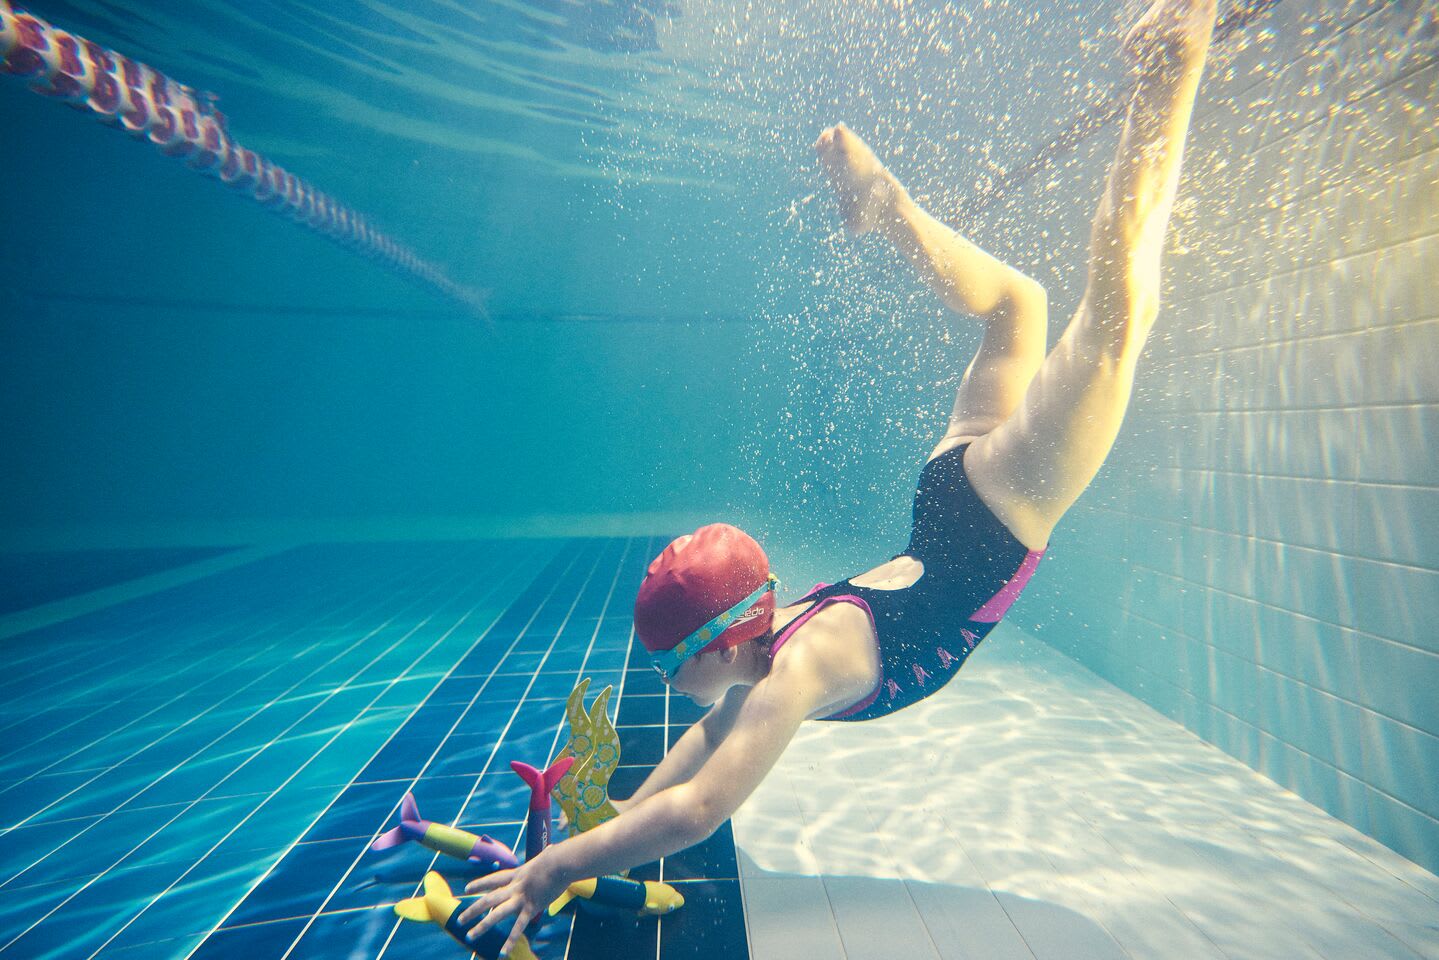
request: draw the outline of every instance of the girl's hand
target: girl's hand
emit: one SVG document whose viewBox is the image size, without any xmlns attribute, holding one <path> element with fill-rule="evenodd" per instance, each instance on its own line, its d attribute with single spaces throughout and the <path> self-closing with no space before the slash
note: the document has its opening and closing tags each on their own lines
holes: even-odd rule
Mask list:
<svg viewBox="0 0 1439 960">
<path fill-rule="evenodd" d="M 500 958 L 508 957 L 529 922 L 546 911 L 551 903 L 568 887 L 569 882 L 552 869 L 552 859 L 547 859 L 548 847 L 537 856 L 514 869 L 500 871 L 471 881 L 466 887 L 467 893 L 485 893 L 461 913 L 459 919 L 461 927 L 486 914 L 468 933 L 471 940 L 476 939 L 500 921 L 511 915 L 516 917 L 514 925 L 500 953 Z"/>
</svg>

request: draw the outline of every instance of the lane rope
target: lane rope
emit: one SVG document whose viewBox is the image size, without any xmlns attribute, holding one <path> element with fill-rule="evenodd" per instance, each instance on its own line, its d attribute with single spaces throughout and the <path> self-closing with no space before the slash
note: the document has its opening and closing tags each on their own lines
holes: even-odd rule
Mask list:
<svg viewBox="0 0 1439 960">
<path fill-rule="evenodd" d="M 31 91 L 92 113 L 96 119 L 155 145 L 161 154 L 180 160 L 201 174 L 218 180 L 266 207 L 388 267 L 423 282 L 486 318 L 484 295 L 476 289 L 453 282 L 441 269 L 372 225 L 367 218 L 259 154 L 238 144 L 229 134 L 225 115 L 216 107 L 216 96 L 191 88 L 142 63 L 59 28 L 30 13 L 16 10 L 9 0 L 0 0 L 0 72 L 28 80 Z"/>
</svg>

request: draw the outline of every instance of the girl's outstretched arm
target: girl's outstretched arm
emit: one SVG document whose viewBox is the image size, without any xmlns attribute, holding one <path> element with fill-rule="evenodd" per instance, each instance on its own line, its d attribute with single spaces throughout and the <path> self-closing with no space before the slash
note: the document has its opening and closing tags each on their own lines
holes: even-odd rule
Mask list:
<svg viewBox="0 0 1439 960">
<path fill-rule="evenodd" d="M 707 838 L 742 804 L 782 755 L 803 720 L 830 704 L 830 685 L 824 682 L 834 670 L 800 647 L 774 665 L 769 675 L 751 688 L 737 714 L 732 729 L 690 781 L 670 786 L 644 799 L 622 815 L 570 839 L 555 843 L 516 869 L 497 872 L 469 883 L 468 892 L 483 894 L 459 916 L 463 925 L 478 921 L 468 935 L 475 940 L 506 917 L 515 916 L 511 940 L 574 881 L 616 873 L 682 850 Z"/>
<path fill-rule="evenodd" d="M 738 685 L 733 687 L 697 722 L 690 726 L 641 785 L 626 801 L 610 800 L 622 812 L 669 787 L 689 781 L 707 761 L 732 728 L 747 697 L 753 687 Z"/>
</svg>

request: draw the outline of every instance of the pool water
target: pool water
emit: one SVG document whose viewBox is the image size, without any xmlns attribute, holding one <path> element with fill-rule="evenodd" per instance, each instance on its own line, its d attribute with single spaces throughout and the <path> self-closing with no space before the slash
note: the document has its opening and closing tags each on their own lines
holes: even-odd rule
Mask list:
<svg viewBox="0 0 1439 960">
<path fill-rule="evenodd" d="M 724 520 L 755 534 L 781 581 L 780 602 L 885 561 L 906 543 L 915 478 L 945 426 L 983 328 L 948 309 L 886 241 L 849 235 L 811 144 L 832 123 L 847 122 L 933 215 L 1045 287 L 1052 346 L 1085 295 L 1090 227 L 1132 89 L 1120 42 L 1143 0 L 605 0 L 186 0 L 32 0 L 33 14 L 186 83 L 233 137 L 402 245 L 335 243 L 328 224 L 223 184 L 19 76 L 0 76 L 0 959 L 459 956 L 444 933 L 394 916 L 432 865 L 461 887 L 466 869 L 413 845 L 369 851 L 412 791 L 423 815 L 523 847 L 527 791 L 508 761 L 541 765 L 564 743 L 564 698 L 580 679 L 611 687 L 623 758 L 611 788 L 628 797 L 701 710 L 659 683 L 634 640 L 630 612 L 645 565 L 673 535 Z M 866 724 L 806 724 L 756 792 L 705 842 L 633 872 L 680 888 L 686 907 L 648 920 L 569 910 L 532 931 L 539 957 L 755 960 L 1272 960 L 1439 958 L 1439 472 L 1439 322 L 1432 293 L 1439 266 L 1439 23 L 1430 0 L 1222 0 L 1163 257 L 1161 302 L 1118 442 L 1091 486 L 1065 516 L 1025 593 L 952 684 L 911 708 Z"/>
</svg>

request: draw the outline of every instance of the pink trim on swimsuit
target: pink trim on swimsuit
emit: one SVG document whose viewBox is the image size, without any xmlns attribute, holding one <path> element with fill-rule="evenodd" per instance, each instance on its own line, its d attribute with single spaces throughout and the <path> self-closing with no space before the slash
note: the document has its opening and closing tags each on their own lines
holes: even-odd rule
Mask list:
<svg viewBox="0 0 1439 960">
<path fill-rule="evenodd" d="M 1030 550 L 1017 570 L 998 592 L 977 611 L 968 618 L 972 621 L 982 623 L 997 623 L 1002 619 L 1027 584 L 1045 551 Z"/>
<path fill-rule="evenodd" d="M 878 628 L 871 610 L 866 601 L 855 595 L 837 595 L 821 599 L 787 625 L 771 647 L 771 658 L 786 641 L 810 618 L 831 602 L 848 601 L 856 604 L 864 609 L 869 618 L 878 643 Z M 884 686 L 883 674 L 879 683 L 866 698 L 841 712 L 817 719 L 826 720 L 841 718 L 860 711 L 871 705 L 877 697 L 880 689 Z M 797 602 L 802 602 L 818 591 L 831 585 L 826 583 L 818 583 Z"/>
</svg>

